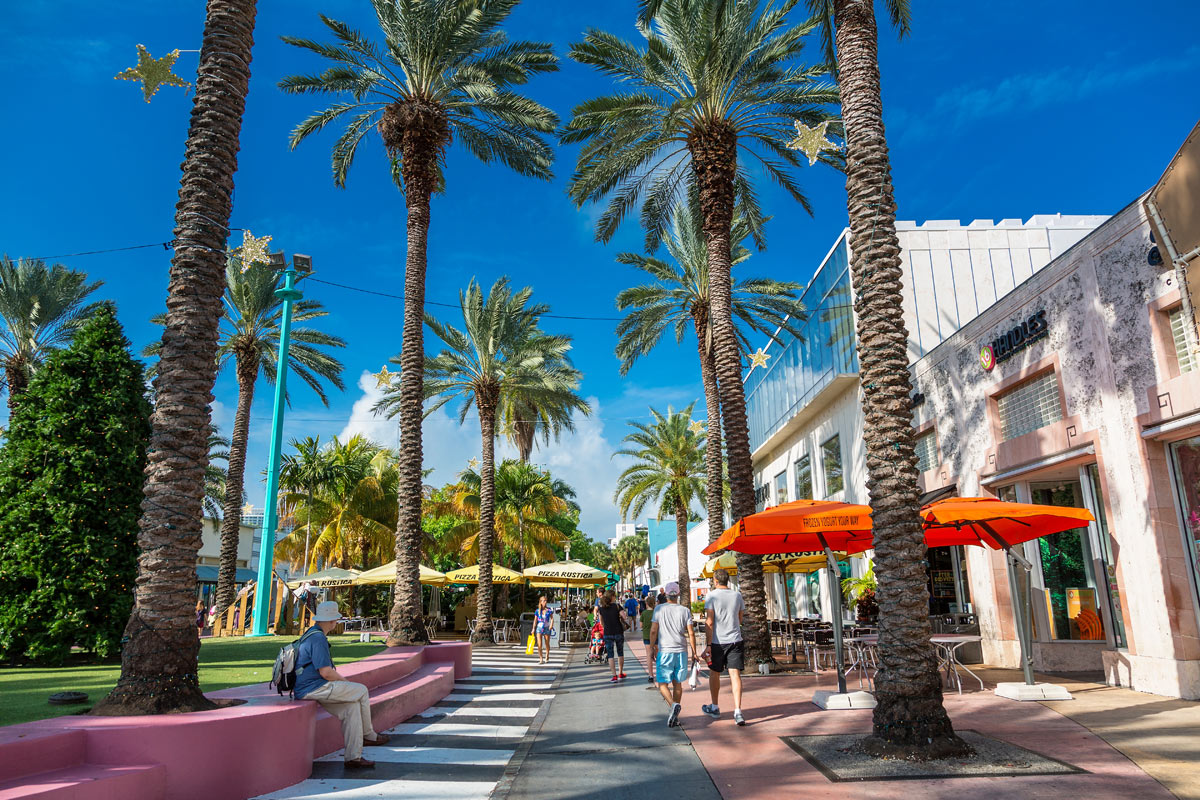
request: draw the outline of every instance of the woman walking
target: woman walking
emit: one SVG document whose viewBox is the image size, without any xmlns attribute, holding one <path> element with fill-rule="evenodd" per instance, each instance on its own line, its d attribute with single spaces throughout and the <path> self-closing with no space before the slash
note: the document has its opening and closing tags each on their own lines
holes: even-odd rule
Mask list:
<svg viewBox="0 0 1200 800">
<path fill-rule="evenodd" d="M 603 625 L 604 645 L 612 674 L 611 682 L 615 683 L 627 677 L 623 670 L 624 662 L 624 632 L 631 626 L 628 617 L 621 605 L 616 602 L 616 593 L 609 589 L 602 597 L 598 612 Z"/>
<path fill-rule="evenodd" d="M 538 606 L 535 612 L 535 625 L 534 632 L 539 654 L 539 663 L 547 663 L 549 659 L 549 641 L 553 631 L 553 611 L 548 606 L 547 595 L 539 596 Z"/>
</svg>

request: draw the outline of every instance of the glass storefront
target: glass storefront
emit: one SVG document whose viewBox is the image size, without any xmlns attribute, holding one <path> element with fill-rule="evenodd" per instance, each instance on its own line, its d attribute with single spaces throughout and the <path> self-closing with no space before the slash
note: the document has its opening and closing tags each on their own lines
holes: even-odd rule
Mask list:
<svg viewBox="0 0 1200 800">
<path fill-rule="evenodd" d="M 1194 586 L 1200 585 L 1200 436 L 1171 444 L 1170 448 L 1179 498 L 1184 522 L 1184 537 L 1191 566 Z"/>
<path fill-rule="evenodd" d="M 1048 639 L 1101 640 L 1106 638 L 1099 608 L 1098 588 L 1093 568 L 1094 560 L 1088 530 L 1085 526 L 1038 538 L 1037 542 L 1042 578 L 1041 592 L 1049 624 Z M 1085 508 L 1081 484 L 1077 480 L 1030 485 L 1031 501 L 1036 504 Z"/>
</svg>

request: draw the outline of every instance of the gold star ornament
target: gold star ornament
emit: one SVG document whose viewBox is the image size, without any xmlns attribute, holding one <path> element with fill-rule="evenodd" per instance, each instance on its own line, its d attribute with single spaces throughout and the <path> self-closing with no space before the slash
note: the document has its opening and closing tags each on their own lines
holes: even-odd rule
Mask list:
<svg viewBox="0 0 1200 800">
<path fill-rule="evenodd" d="M 137 44 L 138 62 L 136 67 L 129 68 L 115 76 L 115 79 L 142 81 L 144 98 L 148 104 L 161 85 L 179 86 L 189 88 L 192 84 L 173 73 L 172 68 L 180 53 L 177 48 L 159 59 L 154 59 L 142 44 Z"/>
<path fill-rule="evenodd" d="M 750 355 L 751 371 L 757 367 L 761 367 L 765 368 L 769 359 L 771 356 L 765 352 L 763 348 L 759 348 L 756 352 Z"/>
<path fill-rule="evenodd" d="M 386 365 L 385 365 L 380 372 L 372 374 L 377 380 L 377 388 L 390 388 L 392 378 L 395 373 L 390 373 Z"/>
<path fill-rule="evenodd" d="M 704 423 L 698 420 L 693 420 L 688 426 L 689 431 L 694 435 L 698 436 L 704 433 L 705 428 Z"/>
<path fill-rule="evenodd" d="M 814 165 L 823 152 L 838 150 L 838 145 L 826 138 L 827 129 L 830 123 L 827 119 L 819 125 L 811 128 L 798 121 L 793 122 L 796 129 L 796 137 L 786 145 L 791 149 L 802 151 L 809 159 L 810 166 Z"/>
<path fill-rule="evenodd" d="M 272 236 L 254 237 L 251 231 L 247 229 L 243 231 L 243 244 L 233 251 L 238 254 L 242 261 L 242 272 L 246 271 L 256 263 L 268 264 L 270 260 L 268 249 Z"/>
<path fill-rule="evenodd" d="M 469 468 L 473 470 L 477 469 L 479 465 L 479 460 L 475 458 L 471 458 L 468 462 Z"/>
</svg>

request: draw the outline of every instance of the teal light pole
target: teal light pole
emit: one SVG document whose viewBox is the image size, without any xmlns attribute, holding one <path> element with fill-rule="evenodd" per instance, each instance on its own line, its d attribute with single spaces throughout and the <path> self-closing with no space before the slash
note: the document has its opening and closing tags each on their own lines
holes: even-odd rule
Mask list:
<svg viewBox="0 0 1200 800">
<path fill-rule="evenodd" d="M 294 285 L 296 276 L 295 261 L 312 268 L 308 257 L 297 254 L 284 271 L 284 285 L 274 292 L 283 302 L 278 361 L 276 375 L 275 398 L 262 531 L 260 541 L 260 551 L 251 636 L 268 636 L 270 605 L 274 574 L 274 550 L 278 516 L 278 493 L 289 352 L 293 303 L 303 295 Z"/>
</svg>

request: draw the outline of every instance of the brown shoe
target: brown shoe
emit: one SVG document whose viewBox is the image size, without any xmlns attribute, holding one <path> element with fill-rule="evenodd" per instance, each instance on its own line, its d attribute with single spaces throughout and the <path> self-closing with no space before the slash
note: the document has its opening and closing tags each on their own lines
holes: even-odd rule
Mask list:
<svg viewBox="0 0 1200 800">
<path fill-rule="evenodd" d="M 344 764 L 345 768 L 352 769 L 356 769 L 371 768 L 375 767 L 375 762 L 361 757 L 357 758 L 357 759 L 345 761 Z"/>
<path fill-rule="evenodd" d="M 363 742 L 364 746 L 380 746 L 385 745 L 390 741 L 390 737 L 386 734 L 376 734 L 377 738 L 373 740 L 364 738 Z"/>
</svg>

